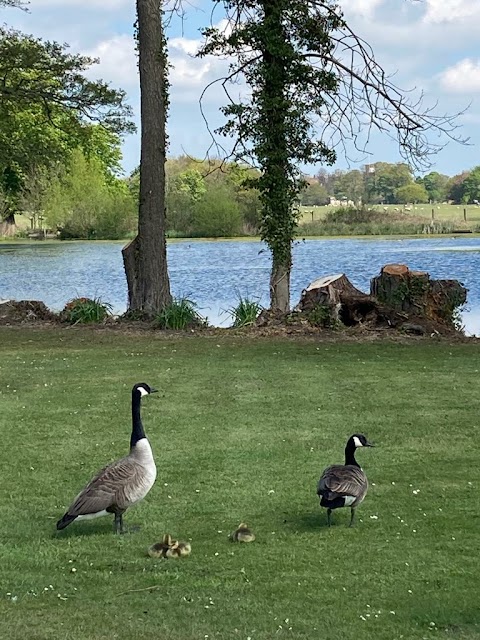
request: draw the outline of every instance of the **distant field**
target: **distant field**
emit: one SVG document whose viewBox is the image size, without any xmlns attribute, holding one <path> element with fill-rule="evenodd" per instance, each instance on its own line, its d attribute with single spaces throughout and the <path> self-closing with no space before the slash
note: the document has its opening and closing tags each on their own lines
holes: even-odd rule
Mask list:
<svg viewBox="0 0 480 640">
<path fill-rule="evenodd" d="M 413 217 L 417 218 L 423 218 L 427 221 L 432 220 L 432 208 L 434 211 L 435 220 L 464 222 L 464 209 L 466 209 L 467 217 L 467 223 L 475 223 L 480 222 L 480 208 L 473 205 L 436 205 L 420 204 L 415 206 L 411 205 L 411 211 L 405 212 Z M 305 223 L 322 220 L 329 211 L 339 208 L 335 206 L 328 205 L 324 206 L 302 206 L 300 222 Z M 383 211 L 384 207 L 388 210 L 393 212 L 395 209 L 403 211 L 403 205 L 376 205 L 375 208 L 380 211 Z"/>
</svg>

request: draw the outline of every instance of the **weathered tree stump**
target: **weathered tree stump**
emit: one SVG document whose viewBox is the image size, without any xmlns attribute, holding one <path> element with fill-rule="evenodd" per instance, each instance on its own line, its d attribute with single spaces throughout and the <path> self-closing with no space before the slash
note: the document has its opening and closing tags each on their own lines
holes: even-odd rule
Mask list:
<svg viewBox="0 0 480 640">
<path fill-rule="evenodd" d="M 337 274 L 319 278 L 311 283 L 302 292 L 300 300 L 294 311 L 306 313 L 312 317 L 322 309 L 327 312 L 330 323 L 340 322 L 347 326 L 352 326 L 366 323 L 375 325 L 386 320 L 384 310 L 373 297 L 357 289 L 349 280 L 345 274 Z"/>
<path fill-rule="evenodd" d="M 390 264 L 383 267 L 379 276 L 374 277 L 371 281 L 370 295 L 358 290 L 349 280 L 345 274 L 330 275 L 319 278 L 311 283 L 303 291 L 299 302 L 293 311 L 303 313 L 310 323 L 318 326 L 331 327 L 338 323 L 348 326 L 361 325 L 368 328 L 389 327 L 420 335 L 439 329 L 441 324 L 450 329 L 457 329 L 455 312 L 466 300 L 467 291 L 461 283 L 455 280 L 432 280 L 426 271 L 411 271 L 406 265 Z"/>
<path fill-rule="evenodd" d="M 457 308 L 466 302 L 467 290 L 458 280 L 432 280 L 427 272 L 421 271 L 412 271 L 404 264 L 390 264 L 383 267 L 379 276 L 372 278 L 370 292 L 383 304 L 397 311 L 405 313 L 410 316 L 427 318 L 448 325 L 454 325 L 454 313 Z"/>
<path fill-rule="evenodd" d="M 424 315 L 427 303 L 427 296 L 429 288 L 429 274 L 422 271 L 410 271 L 406 265 L 400 264 L 387 264 L 381 270 L 380 275 L 371 279 L 370 292 L 377 300 L 393 309 L 409 314 L 420 315 Z"/>
</svg>

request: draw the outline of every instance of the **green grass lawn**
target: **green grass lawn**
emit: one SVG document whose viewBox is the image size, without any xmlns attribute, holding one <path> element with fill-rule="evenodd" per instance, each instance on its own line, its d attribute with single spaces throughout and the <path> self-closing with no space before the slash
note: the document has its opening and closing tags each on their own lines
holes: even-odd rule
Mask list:
<svg viewBox="0 0 480 640">
<path fill-rule="evenodd" d="M 479 549 L 479 348 L 478 344 L 413 343 L 335 343 L 220 337 L 125 335 L 81 329 L 47 330 L 0 329 L 0 425 L 2 434 L 0 500 L 0 637 L 10 640 L 107 640 L 280 639 L 384 640 L 480 637 L 478 553 Z M 58 534 L 54 525 L 76 493 L 98 468 L 127 451 L 130 428 L 130 388 L 144 380 L 162 391 L 143 401 L 143 420 L 157 460 L 158 481 L 144 502 L 125 514 L 125 524 L 141 524 L 139 533 L 115 537 L 110 517 L 72 525 Z M 372 485 L 358 512 L 357 528 L 348 529 L 349 510 L 335 511 L 331 530 L 315 493 L 317 479 L 326 464 L 342 461 L 345 441 L 353 432 L 363 432 L 379 447 L 357 453 Z M 152 560 L 144 552 L 166 532 L 192 542 L 192 556 L 179 560 Z M 243 519 L 255 530 L 257 541 L 247 545 L 229 543 L 227 536 Z"/>
</svg>

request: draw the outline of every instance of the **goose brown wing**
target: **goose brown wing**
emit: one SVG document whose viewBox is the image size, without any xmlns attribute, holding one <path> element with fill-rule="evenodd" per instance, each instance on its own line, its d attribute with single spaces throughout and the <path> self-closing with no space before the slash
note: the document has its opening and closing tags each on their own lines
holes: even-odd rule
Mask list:
<svg viewBox="0 0 480 640">
<path fill-rule="evenodd" d="M 355 496 L 359 497 L 366 492 L 368 485 L 366 476 L 362 469 L 353 465 L 332 465 L 323 472 L 318 484 L 318 493 L 326 491 L 342 496 Z"/>
<path fill-rule="evenodd" d="M 115 505 L 122 509 L 129 506 L 125 490 L 128 483 L 135 482 L 135 478 L 138 472 L 136 465 L 131 459 L 125 458 L 104 467 L 87 485 L 78 495 L 69 508 L 67 513 L 74 516 L 87 515 L 93 513 L 97 513 Z"/>
</svg>

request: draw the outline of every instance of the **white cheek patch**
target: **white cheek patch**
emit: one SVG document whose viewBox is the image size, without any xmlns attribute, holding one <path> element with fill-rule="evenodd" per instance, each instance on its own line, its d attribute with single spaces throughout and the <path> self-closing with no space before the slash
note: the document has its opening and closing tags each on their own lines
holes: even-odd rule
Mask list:
<svg viewBox="0 0 480 640">
<path fill-rule="evenodd" d="M 147 390 L 143 387 L 139 387 L 139 390 L 141 394 L 141 396 L 144 396 L 149 394 Z"/>
<path fill-rule="evenodd" d="M 356 497 L 354 496 L 345 496 L 345 501 L 344 506 L 349 506 L 353 504 L 354 501 L 355 503 Z"/>
<path fill-rule="evenodd" d="M 354 440 L 355 447 L 357 447 L 358 448 L 363 446 L 363 445 L 360 440 L 357 436 L 354 436 L 353 440 Z"/>
</svg>

